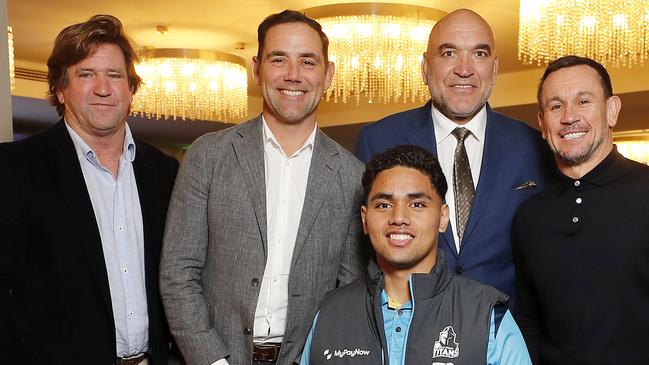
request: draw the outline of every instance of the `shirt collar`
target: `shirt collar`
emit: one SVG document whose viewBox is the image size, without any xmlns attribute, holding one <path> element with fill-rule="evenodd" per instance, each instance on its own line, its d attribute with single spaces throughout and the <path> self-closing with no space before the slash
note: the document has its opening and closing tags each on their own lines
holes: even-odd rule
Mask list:
<svg viewBox="0 0 649 365">
<path fill-rule="evenodd" d="M 269 144 L 276 148 L 284 154 L 284 152 L 281 147 L 271 130 L 267 124 L 262 114 L 261 118 L 263 127 L 263 139 L 266 146 Z M 305 141 L 303 145 L 291 156 L 285 156 L 287 157 L 291 157 L 299 154 L 307 148 L 312 149 L 315 142 L 315 138 L 317 129 L 317 123 L 309 136 Z"/>
<path fill-rule="evenodd" d="M 436 142 L 438 145 L 451 135 L 454 129 L 461 126 L 452 121 L 431 105 L 432 111 L 433 123 L 435 132 Z M 468 122 L 462 126 L 470 130 L 472 136 L 480 142 L 483 142 L 485 134 L 487 118 L 487 114 L 486 105 L 481 108 L 481 110 Z"/>
<path fill-rule="evenodd" d="M 387 307 L 389 302 L 389 298 L 384 288 L 381 293 L 381 306 L 383 307 Z M 410 300 L 400 306 L 398 309 L 411 309 L 412 307 L 412 300 Z"/>
<path fill-rule="evenodd" d="M 574 181 L 578 180 L 599 186 L 605 185 L 619 175 L 619 169 L 616 167 L 626 158 L 618 152 L 616 146 L 614 145 L 610 153 L 595 167 L 581 178 L 577 179 L 574 179 L 561 173 L 560 176 L 564 182 L 569 182 L 569 186 L 574 186 Z"/>
<path fill-rule="evenodd" d="M 78 157 L 87 159 L 92 164 L 95 166 L 99 166 L 100 164 L 93 149 L 92 149 L 66 121 L 65 125 L 72 140 Z M 132 162 L 134 161 L 136 153 L 136 146 L 129 126 L 125 123 L 125 135 L 122 155 L 127 161 Z"/>
</svg>

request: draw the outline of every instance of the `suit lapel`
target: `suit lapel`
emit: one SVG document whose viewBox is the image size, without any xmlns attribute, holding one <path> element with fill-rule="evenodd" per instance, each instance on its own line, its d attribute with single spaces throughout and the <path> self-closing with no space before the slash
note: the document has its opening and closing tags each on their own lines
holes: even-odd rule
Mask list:
<svg viewBox="0 0 649 365">
<path fill-rule="evenodd" d="M 437 156 L 436 141 L 432 117 L 432 111 L 431 100 L 418 110 L 418 115 L 410 125 L 411 129 L 407 136 L 407 143 L 425 148 L 433 153 Z"/>
<path fill-rule="evenodd" d="M 317 130 L 313 150 L 302 212 L 293 253 L 291 267 L 295 267 L 297 258 L 298 258 L 318 214 L 329 194 L 328 192 L 332 183 L 332 180 L 339 168 L 339 162 L 337 158 L 339 152 L 333 142 L 319 130 Z"/>
<path fill-rule="evenodd" d="M 424 106 L 419 109 L 419 116 L 412 125 L 411 132 L 407 135 L 407 143 L 423 147 L 430 151 L 437 156 L 437 152 L 435 132 L 432 116 L 432 101 L 429 100 Z M 439 237 L 448 247 L 450 251 L 456 256 L 458 255 L 457 249 L 454 241 L 452 224 L 449 224 L 445 232 L 440 234 Z"/>
<path fill-rule="evenodd" d="M 163 208 L 160 204 L 159 197 L 163 195 L 158 193 L 159 185 L 146 156 L 147 152 L 143 145 L 136 142 L 136 157 L 133 162 L 133 166 L 142 216 L 144 245 L 145 264 L 145 274 L 147 294 L 147 301 L 156 296 L 153 290 L 158 285 L 153 281 L 157 279 L 157 275 L 154 271 L 157 267 L 156 262 L 159 258 L 160 252 L 159 247 L 154 247 L 151 242 L 157 242 L 160 238 L 151 236 L 156 230 L 155 226 L 161 223 L 157 221 L 157 215 L 163 213 Z"/>
<path fill-rule="evenodd" d="M 492 191 L 502 168 L 502 156 L 504 152 L 504 147 L 501 138 L 506 132 L 500 130 L 501 126 L 496 119 L 496 115 L 487 104 L 487 121 L 483 157 L 480 175 L 476 192 L 476 196 L 465 231 L 465 235 L 464 242 L 470 242 L 470 238 L 486 207 Z"/>
<path fill-rule="evenodd" d="M 103 301 L 112 323 L 114 323 L 112 309 L 108 279 L 100 235 L 95 217 L 94 211 L 72 140 L 62 119 L 52 128 L 49 143 L 54 152 L 50 156 L 50 162 L 68 211 L 73 218 L 71 226 L 76 237 L 85 255 Z"/>
<path fill-rule="evenodd" d="M 232 142 L 236 157 L 239 163 L 244 181 L 248 189 L 262 239 L 264 253 L 264 257 L 267 257 L 267 229 L 266 206 L 265 168 L 264 161 L 264 146 L 261 117 L 246 123 L 239 128 L 238 133 L 239 137 Z"/>
</svg>

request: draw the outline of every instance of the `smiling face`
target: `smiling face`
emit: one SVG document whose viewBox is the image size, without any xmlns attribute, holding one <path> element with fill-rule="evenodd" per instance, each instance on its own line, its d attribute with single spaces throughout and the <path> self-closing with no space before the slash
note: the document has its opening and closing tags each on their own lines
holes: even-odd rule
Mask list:
<svg viewBox="0 0 649 365">
<path fill-rule="evenodd" d="M 380 172 L 373 183 L 366 204 L 361 210 L 364 232 L 368 235 L 376 253 L 377 262 L 384 271 L 406 270 L 410 273 L 429 273 L 436 261 L 438 232 L 444 232 L 448 223 L 448 207 L 434 189 L 428 176 L 416 169 L 398 166 Z"/>
<path fill-rule="evenodd" d="M 260 86 L 264 101 L 263 108 L 264 117 L 269 124 L 280 123 L 284 124 L 315 123 L 315 111 L 326 89 L 330 86 L 334 72 L 333 64 L 326 65 L 324 58 L 322 42 L 317 32 L 306 24 L 297 22 L 276 25 L 270 28 L 266 34 L 264 46 L 261 58 L 253 57 L 254 78 L 256 83 Z"/>
<path fill-rule="evenodd" d="M 428 86 L 434 107 L 451 120 L 459 124 L 464 124 L 472 119 L 482 108 L 486 103 L 493 89 L 497 75 L 498 63 L 495 54 L 495 44 L 492 31 L 488 24 L 478 15 L 471 11 L 462 9 L 451 13 L 437 23 L 431 32 L 427 50 L 422 61 L 422 75 L 424 82 Z"/>
<path fill-rule="evenodd" d="M 100 137 L 123 130 L 133 95 L 129 86 L 124 56 L 120 48 L 112 44 L 100 44 L 89 56 L 78 63 L 67 69 L 69 84 L 56 92 L 57 98 L 64 106 L 64 118 L 70 126 L 82 135 Z"/>
<path fill-rule="evenodd" d="M 596 166 L 604 159 L 613 148 L 612 135 L 612 128 L 616 123 L 621 104 L 618 96 L 605 97 L 597 72 L 588 65 L 578 65 L 557 70 L 550 74 L 543 83 L 541 98 L 541 111 L 538 116 L 538 120 L 543 136 L 547 141 L 555 156 L 558 167 L 565 174 L 575 178 L 579 178 Z"/>
</svg>

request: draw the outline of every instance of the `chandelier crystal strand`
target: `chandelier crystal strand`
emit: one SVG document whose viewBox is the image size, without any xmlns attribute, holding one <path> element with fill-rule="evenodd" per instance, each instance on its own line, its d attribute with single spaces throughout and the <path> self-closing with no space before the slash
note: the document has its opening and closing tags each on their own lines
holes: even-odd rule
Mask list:
<svg viewBox="0 0 649 365">
<path fill-rule="evenodd" d="M 136 69 L 143 81 L 143 85 L 134 97 L 132 108 L 134 114 L 157 119 L 164 118 L 221 121 L 239 120 L 247 115 L 247 73 L 242 59 L 239 63 L 219 59 L 221 54 L 214 52 L 199 51 L 160 49 L 146 51 Z M 194 57 L 180 57 L 188 54 Z M 203 57 L 195 57 L 199 54 Z M 227 55 L 232 58 L 236 56 Z"/>
<path fill-rule="evenodd" d="M 370 103 L 422 102 L 429 98 L 428 90 L 421 80 L 421 66 L 422 54 L 426 50 L 429 32 L 436 21 L 428 19 L 382 15 L 351 15 L 317 18 L 330 41 L 329 52 L 330 58 L 335 64 L 336 70 L 333 82 L 326 94 L 326 100 L 346 103 L 351 97 L 359 104 L 363 94 Z"/>
<path fill-rule="evenodd" d="M 649 0 L 521 0 L 519 18 L 518 58 L 525 63 L 541 65 L 562 56 L 572 54 L 589 57 L 607 65 L 630 67 L 644 62 L 649 55 Z"/>
</svg>

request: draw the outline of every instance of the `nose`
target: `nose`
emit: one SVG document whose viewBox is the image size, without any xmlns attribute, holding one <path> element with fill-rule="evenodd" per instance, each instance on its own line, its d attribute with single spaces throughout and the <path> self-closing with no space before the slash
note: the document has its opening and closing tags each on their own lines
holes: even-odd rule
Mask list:
<svg viewBox="0 0 649 365">
<path fill-rule="evenodd" d="M 473 61 L 471 53 L 463 52 L 458 56 L 457 62 L 455 66 L 454 71 L 457 75 L 464 78 L 469 77 L 474 74 L 474 68 Z"/>
<path fill-rule="evenodd" d="M 566 105 L 561 119 L 561 123 L 569 125 L 574 123 L 580 120 L 580 116 L 578 112 L 578 108 L 572 105 Z"/>
<path fill-rule="evenodd" d="M 99 76 L 95 77 L 95 81 L 93 89 L 94 94 L 100 96 L 109 96 L 110 94 L 110 90 L 109 81 L 106 75 L 97 75 Z"/>
<path fill-rule="evenodd" d="M 405 225 L 410 225 L 409 213 L 407 205 L 403 204 L 396 204 L 391 211 L 391 214 L 389 218 L 389 224 L 398 226 Z"/>
<path fill-rule="evenodd" d="M 301 80 L 301 75 L 300 64 L 295 62 L 289 62 L 286 68 L 286 73 L 285 71 L 284 79 L 285 81 L 296 82 L 300 82 Z"/>
</svg>

